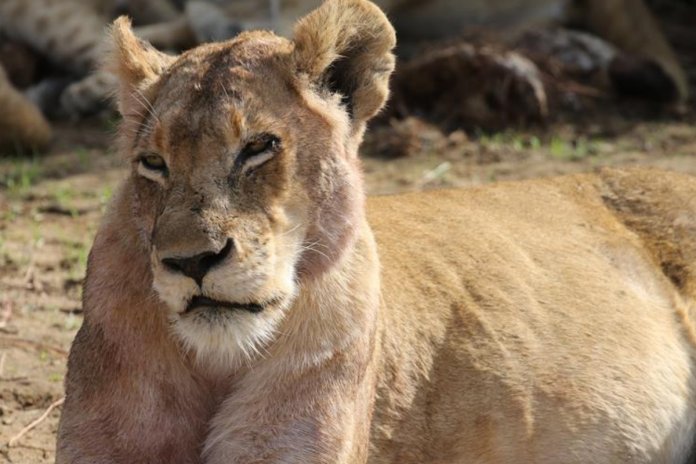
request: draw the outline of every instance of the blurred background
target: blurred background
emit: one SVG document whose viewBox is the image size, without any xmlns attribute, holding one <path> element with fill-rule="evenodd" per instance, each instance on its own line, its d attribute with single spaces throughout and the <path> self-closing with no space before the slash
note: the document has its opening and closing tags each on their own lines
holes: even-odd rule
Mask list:
<svg viewBox="0 0 696 464">
<path fill-rule="evenodd" d="M 602 165 L 646 164 L 696 174 L 696 2 L 692 0 L 378 0 L 397 29 L 399 60 L 387 109 L 371 125 L 362 149 L 367 185 L 372 194 L 488 183 L 593 170 Z M 321 3 L 315 0 L 0 0 L 0 462 L 51 463 L 59 408 L 46 410 L 63 396 L 62 383 L 69 344 L 81 321 L 81 286 L 91 242 L 107 201 L 128 171 L 112 144 L 120 118 L 110 98 L 115 77 L 98 67 L 107 50 L 104 39 L 109 22 L 123 13 L 133 18 L 136 34 L 173 55 L 200 43 L 230 39 L 245 30 L 263 28 L 291 37 L 294 21 Z"/>
</svg>

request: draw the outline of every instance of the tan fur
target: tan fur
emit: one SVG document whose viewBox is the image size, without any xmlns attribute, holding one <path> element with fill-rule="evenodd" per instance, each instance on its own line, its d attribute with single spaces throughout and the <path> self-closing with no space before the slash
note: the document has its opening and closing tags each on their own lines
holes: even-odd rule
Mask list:
<svg viewBox="0 0 696 464">
<path fill-rule="evenodd" d="M 382 12 L 365 0 L 331 0 L 298 24 L 293 42 L 265 32 L 246 33 L 229 42 L 203 46 L 171 59 L 135 39 L 125 20 L 115 22 L 112 68 L 119 71 L 123 117 L 121 149 L 133 168 L 106 215 L 90 255 L 84 294 L 85 319 L 71 350 L 64 409 L 59 429 L 57 463 L 391 463 L 681 463 L 691 449 L 696 419 L 693 314 L 696 309 L 696 179 L 654 170 L 615 171 L 470 189 L 364 199 L 357 151 L 365 123 L 385 101 L 395 35 Z M 166 263 L 202 253 L 222 257 L 204 276 L 188 277 Z M 260 313 L 214 306 L 185 310 L 195 295 L 242 304 L 267 302 Z M 261 134 L 274 134 L 280 142 L 248 154 Z M 165 160 L 167 172 L 151 168 L 139 160 L 157 153 Z"/>
</svg>

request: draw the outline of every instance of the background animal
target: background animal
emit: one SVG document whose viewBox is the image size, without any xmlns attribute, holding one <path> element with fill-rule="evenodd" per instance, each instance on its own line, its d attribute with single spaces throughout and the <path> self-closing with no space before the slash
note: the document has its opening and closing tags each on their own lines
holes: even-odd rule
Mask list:
<svg viewBox="0 0 696 464">
<path fill-rule="evenodd" d="M 389 16 L 399 34 L 402 49 L 410 43 L 456 37 L 471 29 L 480 28 L 491 28 L 508 37 L 514 37 L 522 31 L 550 23 L 575 25 L 587 29 L 621 49 L 647 62 L 624 63 L 624 74 L 650 74 L 649 63 L 662 71 L 671 88 L 669 98 L 684 102 L 688 97 L 688 86 L 685 74 L 677 58 L 664 37 L 657 22 L 642 0 L 494 0 L 490 1 L 476 0 L 378 0 L 377 3 Z M 264 2 L 245 0 L 230 2 L 224 0 L 196 1 L 186 3 L 193 13 L 190 23 L 196 31 L 213 30 L 225 31 L 226 17 L 236 21 L 242 30 L 268 28 L 289 37 L 295 20 L 321 4 L 320 0 L 279 0 Z M 213 14 L 207 4 L 219 5 L 221 14 Z M 224 40 L 226 36 L 213 34 L 211 39 Z"/>
<path fill-rule="evenodd" d="M 13 40 L 27 44 L 63 72 L 60 78 L 51 79 L 28 91 L 24 100 L 18 93 L 12 101 L 24 109 L 34 104 L 51 117 L 77 119 L 104 109 L 114 85 L 114 78 L 105 72 L 91 73 L 104 55 L 101 36 L 109 19 L 119 12 L 126 12 L 136 19 L 138 35 L 162 49 L 183 49 L 205 41 L 226 39 L 243 30 L 267 27 L 287 36 L 295 19 L 319 5 L 319 0 L 223 1 L 208 2 L 197 0 L 179 4 L 163 0 L 149 2 L 140 0 L 93 0 L 86 2 L 74 0 L 5 0 L 0 6 L 0 32 Z M 547 0 L 504 0 L 482 1 L 427 0 L 414 2 L 407 0 L 380 0 L 379 5 L 388 12 L 404 42 L 456 36 L 473 27 L 485 26 L 505 31 L 510 35 L 535 25 L 553 22 L 581 24 L 622 49 L 635 55 L 635 60 L 622 60 L 613 71 L 623 86 L 655 86 L 661 98 L 683 102 L 689 97 L 686 77 L 674 54 L 642 0 L 579 1 Z M 39 147 L 46 145 L 47 136 L 35 129 L 48 124 L 36 110 L 30 116 L 14 122 L 6 120 L 3 127 L 18 127 L 18 131 L 5 131 L 0 137 L 5 143 Z M 0 86 L 7 87 L 10 83 L 4 78 Z"/>
<path fill-rule="evenodd" d="M 107 73 L 93 72 L 104 55 L 103 38 L 106 26 L 116 6 L 112 1 L 43 0 L 6 0 L 0 3 L 0 34 L 6 38 L 29 46 L 54 66 L 62 71 L 63 77 L 48 80 L 23 94 L 12 88 L 12 84 L 3 71 L 0 81 L 0 95 L 8 95 L 5 101 L 7 109 L 0 118 L 0 145 L 44 149 L 50 140 L 50 129 L 40 110 L 54 117 L 78 118 L 83 115 L 89 115 L 104 107 L 115 84 L 115 78 Z M 130 0 L 131 9 L 139 18 L 161 20 L 177 13 L 173 6 L 164 0 L 146 1 Z"/>
</svg>

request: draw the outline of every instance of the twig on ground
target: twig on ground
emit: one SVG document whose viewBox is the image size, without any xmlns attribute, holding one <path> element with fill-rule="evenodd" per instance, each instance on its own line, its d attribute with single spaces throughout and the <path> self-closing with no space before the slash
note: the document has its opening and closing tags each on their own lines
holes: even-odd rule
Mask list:
<svg viewBox="0 0 696 464">
<path fill-rule="evenodd" d="M 36 243 L 32 247 L 30 258 L 26 271 L 23 278 L 23 282 L 26 286 L 30 285 L 34 277 L 35 272 L 36 250 Z"/>
<path fill-rule="evenodd" d="M 13 310 L 13 306 L 11 300 L 5 300 L 2 305 L 2 312 L 0 315 L 0 329 L 7 327 L 8 322 L 12 315 Z"/>
<path fill-rule="evenodd" d="M 73 315 L 83 314 L 83 310 L 79 307 L 74 307 L 76 308 L 59 308 L 59 311 L 66 314 Z"/>
<path fill-rule="evenodd" d="M 67 208 L 60 205 L 54 204 L 50 204 L 39 208 L 39 212 L 43 213 L 61 215 L 73 217 L 79 216 L 95 211 L 99 211 L 101 207 L 100 205 L 90 207 L 80 208 Z"/>
<path fill-rule="evenodd" d="M 35 420 L 25 427 L 17 434 L 9 440 L 8 445 L 10 447 L 14 446 L 21 438 L 42 422 L 44 421 L 55 408 L 60 406 L 65 402 L 65 397 L 62 397 L 49 405 L 49 406 L 40 417 Z"/>
<path fill-rule="evenodd" d="M 7 355 L 8 354 L 3 352 L 1 356 L 0 357 L 0 378 L 2 378 L 4 372 L 4 368 Z"/>
<path fill-rule="evenodd" d="M 449 171 L 451 167 L 451 163 L 447 162 L 443 162 L 433 169 L 428 171 L 424 173 L 422 177 L 417 184 L 421 188 L 434 181 L 442 177 Z"/>
<path fill-rule="evenodd" d="M 14 382 L 27 385 L 30 384 L 28 376 L 16 376 L 14 377 L 0 377 L 0 382 Z"/>
<path fill-rule="evenodd" d="M 63 356 L 67 356 L 68 352 L 64 349 L 60 347 L 38 341 L 27 339 L 15 337 L 6 337 L 0 336 L 0 347 L 5 346 L 24 347 L 29 346 L 48 351 L 50 351 Z"/>
<path fill-rule="evenodd" d="M 35 450 L 44 452 L 45 453 L 50 453 L 54 451 L 53 449 L 30 445 L 22 444 L 16 444 L 15 447 L 20 448 Z"/>
</svg>

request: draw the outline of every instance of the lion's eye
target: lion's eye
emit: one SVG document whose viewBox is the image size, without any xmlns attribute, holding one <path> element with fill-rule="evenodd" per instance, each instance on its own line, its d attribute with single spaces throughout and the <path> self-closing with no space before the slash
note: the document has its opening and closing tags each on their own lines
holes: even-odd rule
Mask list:
<svg viewBox="0 0 696 464">
<path fill-rule="evenodd" d="M 273 148 L 277 142 L 277 138 L 273 137 L 264 138 L 250 142 L 244 149 L 251 154 L 257 154 L 262 152 Z"/>
<path fill-rule="evenodd" d="M 168 170 L 166 162 L 163 157 L 155 153 L 147 152 L 140 155 L 137 159 L 138 165 L 137 170 L 140 175 L 150 180 L 163 184 L 168 174 Z"/>
<path fill-rule="evenodd" d="M 235 160 L 235 165 L 244 172 L 252 168 L 259 166 L 272 158 L 278 151 L 280 147 L 280 139 L 274 135 L 268 134 L 262 134 L 246 144 Z"/>
<path fill-rule="evenodd" d="M 163 172 L 166 170 L 167 166 L 165 161 L 160 155 L 152 153 L 145 153 L 139 157 L 140 162 L 142 166 L 149 170 Z"/>
</svg>

